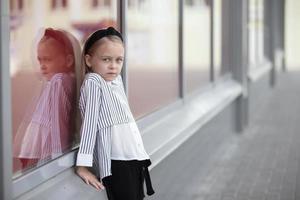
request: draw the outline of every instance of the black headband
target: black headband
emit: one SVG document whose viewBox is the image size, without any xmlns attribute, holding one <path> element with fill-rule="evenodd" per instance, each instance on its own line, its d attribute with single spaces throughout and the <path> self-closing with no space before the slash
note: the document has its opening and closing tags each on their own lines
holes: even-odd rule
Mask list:
<svg viewBox="0 0 300 200">
<path fill-rule="evenodd" d="M 103 38 L 104 37 L 111 35 L 114 35 L 120 38 L 122 41 L 123 43 L 123 39 L 121 33 L 120 33 L 115 29 L 113 27 L 109 27 L 106 29 L 101 29 L 96 31 L 91 35 L 90 36 L 87 40 L 85 44 L 84 50 L 84 54 L 87 54 L 89 49 L 92 47 L 95 42 Z"/>
</svg>

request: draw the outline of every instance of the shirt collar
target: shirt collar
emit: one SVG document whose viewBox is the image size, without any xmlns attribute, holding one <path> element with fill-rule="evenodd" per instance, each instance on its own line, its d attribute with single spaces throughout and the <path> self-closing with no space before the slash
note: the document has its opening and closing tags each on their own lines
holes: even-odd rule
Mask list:
<svg viewBox="0 0 300 200">
<path fill-rule="evenodd" d="M 114 80 L 106 82 L 112 85 L 118 85 L 118 79 L 117 81 L 118 77 L 117 76 Z"/>
</svg>

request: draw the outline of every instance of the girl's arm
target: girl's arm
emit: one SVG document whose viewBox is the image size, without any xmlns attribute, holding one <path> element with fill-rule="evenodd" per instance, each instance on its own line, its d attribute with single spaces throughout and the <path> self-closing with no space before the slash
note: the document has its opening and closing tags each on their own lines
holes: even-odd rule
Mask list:
<svg viewBox="0 0 300 200">
<path fill-rule="evenodd" d="M 65 77 L 61 74 L 59 74 L 53 77 L 54 80 L 52 80 L 50 93 L 51 97 L 50 96 L 51 102 L 50 108 L 51 130 L 51 136 L 52 158 L 57 157 L 55 156 L 60 155 L 71 145 L 70 138 L 70 128 L 71 128 L 69 119 L 71 114 L 71 101 L 73 100 L 69 99 L 65 91 L 73 85 L 68 85 L 73 83 L 71 82 L 64 81 Z"/>
<path fill-rule="evenodd" d="M 78 152 L 76 165 L 79 166 L 76 171 L 79 176 L 88 184 L 93 186 L 98 189 L 102 189 L 103 187 L 101 183 L 97 179 L 86 167 L 91 167 L 93 164 L 93 155 L 97 133 L 97 124 L 99 115 L 99 111 L 101 103 L 101 89 L 99 85 L 93 81 L 86 81 L 83 86 L 81 90 L 80 103 L 80 107 L 82 116 L 81 135 L 80 147 Z"/>
<path fill-rule="evenodd" d="M 95 175 L 90 172 L 87 168 L 82 166 L 78 166 L 76 169 L 76 173 L 84 180 L 86 184 L 91 185 L 97 189 L 99 190 L 103 190 L 104 188 L 104 186 L 99 181 Z"/>
<path fill-rule="evenodd" d="M 97 126 L 99 114 L 99 111 L 101 103 L 101 88 L 93 81 L 85 82 L 83 87 L 81 90 L 80 103 L 81 107 L 80 107 L 82 115 L 81 136 L 80 146 L 77 157 L 77 166 L 87 166 L 91 167 L 93 163 L 93 155 L 94 149 L 97 133 Z"/>
</svg>

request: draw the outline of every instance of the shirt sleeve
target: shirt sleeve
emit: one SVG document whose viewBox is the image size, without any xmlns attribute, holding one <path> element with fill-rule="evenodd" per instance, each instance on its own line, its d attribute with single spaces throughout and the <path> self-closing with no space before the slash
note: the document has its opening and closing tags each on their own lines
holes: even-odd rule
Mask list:
<svg viewBox="0 0 300 200">
<path fill-rule="evenodd" d="M 59 74 L 53 84 L 51 88 L 51 105 L 50 109 L 51 115 L 51 128 L 52 156 L 55 157 L 61 154 L 72 147 L 72 143 L 73 124 L 71 120 L 73 116 L 71 116 L 72 110 L 73 102 L 75 102 L 75 84 L 74 79 L 70 76 L 63 74 Z"/>
<path fill-rule="evenodd" d="M 92 166 L 93 162 L 93 153 L 95 145 L 96 138 L 97 132 L 97 124 L 99 115 L 99 111 L 101 103 L 101 88 L 98 84 L 93 81 L 86 81 L 83 86 L 81 90 L 80 102 L 80 108 L 82 116 L 81 135 L 80 147 L 78 152 L 76 166 Z"/>
<path fill-rule="evenodd" d="M 50 96 L 51 102 L 50 109 L 51 115 L 50 113 L 51 119 L 51 146 L 52 152 L 51 150 L 52 158 L 58 157 L 57 156 L 62 154 L 62 150 L 60 136 L 62 134 L 60 129 L 60 125 L 65 122 L 60 121 L 61 118 L 60 113 L 60 106 L 58 106 L 64 102 L 60 102 L 63 98 L 62 86 L 62 82 L 61 79 L 58 79 L 53 82 L 51 89 L 51 98 Z"/>
</svg>

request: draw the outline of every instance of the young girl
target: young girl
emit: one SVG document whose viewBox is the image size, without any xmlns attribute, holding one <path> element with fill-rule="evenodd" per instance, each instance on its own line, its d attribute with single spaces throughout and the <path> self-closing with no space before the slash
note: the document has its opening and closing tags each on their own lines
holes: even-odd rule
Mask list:
<svg viewBox="0 0 300 200">
<path fill-rule="evenodd" d="M 143 183 L 145 179 L 147 190 L 147 194 L 151 196 L 154 192 L 152 188 L 148 168 L 151 163 L 149 157 L 145 151 L 140 133 L 130 110 L 124 90 L 122 80 L 120 74 L 122 68 L 124 57 L 124 49 L 123 40 L 121 34 L 110 26 L 109 28 L 96 31 L 87 39 L 83 50 L 85 77 L 81 90 L 81 94 L 79 104 L 82 118 L 81 137 L 80 147 L 77 158 L 77 173 L 86 183 L 91 185 L 98 189 L 103 189 L 104 184 L 109 200 L 142 200 L 144 196 Z M 96 171 L 96 176 L 91 173 L 86 167 L 91 167 L 94 166 Z M 102 183 L 97 180 L 99 176 Z"/>
<path fill-rule="evenodd" d="M 60 155 L 71 148 L 74 129 L 74 123 L 72 119 L 74 116 L 74 108 L 76 101 L 76 89 L 75 68 L 76 64 L 80 64 L 79 60 L 75 56 L 81 50 L 78 41 L 70 34 L 65 31 L 48 28 L 44 31 L 42 38 L 39 40 L 36 53 L 39 66 L 39 72 L 43 78 L 41 92 L 32 100 L 32 108 L 27 110 L 27 113 L 18 129 L 14 142 L 14 156 L 21 161 L 23 170 L 34 165 L 43 163 Z"/>
</svg>

